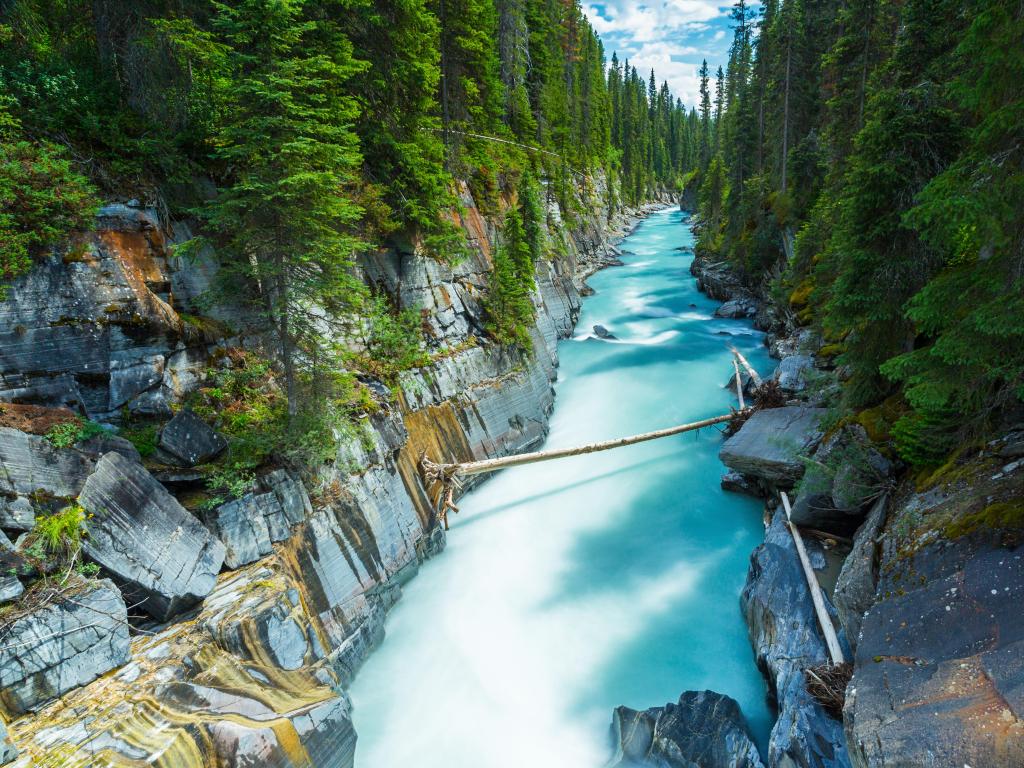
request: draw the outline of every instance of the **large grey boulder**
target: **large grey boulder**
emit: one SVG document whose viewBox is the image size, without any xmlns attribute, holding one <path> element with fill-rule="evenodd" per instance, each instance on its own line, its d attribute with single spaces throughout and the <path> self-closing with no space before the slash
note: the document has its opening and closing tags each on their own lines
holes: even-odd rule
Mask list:
<svg viewBox="0 0 1024 768">
<path fill-rule="evenodd" d="M 46 438 L 25 433 L 12 428 L 0 427 L 0 493 L 13 497 L 30 495 L 39 491 L 50 497 L 69 498 L 77 496 L 94 465 L 89 458 L 76 450 L 55 448 Z"/>
<path fill-rule="evenodd" d="M 79 503 L 94 516 L 88 522 L 89 535 L 84 544 L 85 553 L 114 576 L 130 603 L 140 602 L 140 607 L 156 619 L 163 621 L 201 600 L 213 587 L 225 555 L 224 545 L 190 514 L 140 465 L 117 453 L 108 453 L 100 459 L 81 492 Z"/>
<path fill-rule="evenodd" d="M 126 608 L 120 593 L 109 580 L 102 580 L 77 591 L 66 592 L 52 602 L 13 621 L 0 644 L 0 706 L 8 716 L 16 716 L 32 710 L 126 663 L 129 656 L 129 637 Z"/>
<path fill-rule="evenodd" d="M 616 751 L 609 768 L 633 768 L 638 765 L 653 768 L 764 768 L 738 704 L 733 698 L 711 691 L 687 691 L 681 695 L 678 703 L 638 711 L 622 706 L 615 709 L 612 730 Z"/>
<path fill-rule="evenodd" d="M 805 768 L 846 768 L 850 766 L 842 724 L 830 716 L 806 690 L 804 670 L 827 662 L 829 658 L 825 642 L 821 636 L 807 583 L 782 512 L 777 512 L 766 532 L 765 542 L 753 551 L 748 577 L 741 596 L 741 603 L 758 666 L 766 675 L 777 702 L 779 714 L 769 741 L 768 765 Z"/>
<path fill-rule="evenodd" d="M 187 466 L 195 466 L 206 462 L 218 455 L 228 446 L 226 440 L 197 416 L 189 409 L 183 409 L 170 420 L 161 430 L 158 442 L 158 449 L 170 458 L 172 462 Z"/>
<path fill-rule="evenodd" d="M 0 603 L 11 602 L 21 596 L 24 592 L 24 587 L 17 576 L 4 573 L 0 578 Z"/>
<path fill-rule="evenodd" d="M 790 485 L 801 477 L 805 466 L 801 458 L 809 453 L 821 439 L 820 421 L 825 413 L 824 409 L 790 406 L 758 411 L 745 422 L 739 431 L 725 442 L 719 452 L 719 459 L 730 468 L 743 474 L 783 485 Z"/>
</svg>

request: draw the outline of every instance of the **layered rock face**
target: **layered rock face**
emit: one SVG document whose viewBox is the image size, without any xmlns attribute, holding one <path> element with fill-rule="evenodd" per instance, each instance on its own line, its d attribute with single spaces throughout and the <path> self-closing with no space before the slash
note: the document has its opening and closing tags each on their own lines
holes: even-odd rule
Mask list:
<svg viewBox="0 0 1024 768">
<path fill-rule="evenodd" d="M 258 478 L 252 492 L 197 517 L 174 499 L 175 484 L 224 446 L 178 405 L 222 347 L 240 342 L 216 337 L 211 324 L 186 315 L 215 269 L 209 254 L 186 264 L 174 258 L 166 244 L 189 235 L 185 225 L 162 226 L 153 211 L 119 204 L 102 210 L 97 232 L 52 257 L 14 285 L 0 308 L 0 399 L 50 406 L 68 406 L 91 418 L 116 422 L 122 411 L 173 420 L 163 426 L 156 449 L 161 460 L 181 468 L 149 474 L 129 445 L 110 435 L 65 450 L 18 429 L 0 429 L 0 529 L 30 529 L 41 492 L 55 503 L 79 502 L 91 515 L 84 551 L 116 584 L 101 582 L 120 610 L 144 611 L 165 625 L 144 624 L 129 642 L 127 617 L 114 611 L 107 634 L 81 653 L 57 654 L 38 670 L 21 672 L 17 658 L 0 659 L 0 671 L 13 677 L 9 716 L 33 709 L 7 726 L 21 752 L 14 765 L 125 766 L 146 762 L 159 766 L 352 766 L 355 741 L 344 688 L 383 635 L 383 618 L 421 562 L 445 545 L 416 466 L 423 451 L 440 460 L 484 459 L 533 446 L 544 438 L 557 362 L 556 341 L 571 332 L 579 307 L 579 278 L 610 257 L 599 188 L 584 206 L 594 217 L 564 236 L 563 256 L 538 264 L 533 356 L 517 355 L 480 341 L 481 311 L 495 233 L 465 192 L 461 224 L 472 247 L 470 256 L 453 267 L 416 254 L 387 251 L 364 257 L 365 279 L 407 307 L 420 308 L 442 353 L 429 368 L 408 372 L 359 434 L 343 441 L 332 467 L 278 469 Z M 31 613 L 32 632 L 40 633 L 44 616 Z"/>
<path fill-rule="evenodd" d="M 856 537 L 855 550 L 874 551 L 877 564 L 872 568 L 851 564 L 846 590 L 859 598 L 844 615 L 848 633 L 858 632 L 854 675 L 847 690 L 844 718 L 854 766 L 876 768 L 916 765 L 1024 766 L 1024 600 L 1024 559 L 1020 547 L 1022 531 L 1021 497 L 1024 486 L 1024 466 L 996 455 L 959 467 L 958 476 L 921 492 L 902 490 L 885 519 L 872 515 Z"/>
</svg>

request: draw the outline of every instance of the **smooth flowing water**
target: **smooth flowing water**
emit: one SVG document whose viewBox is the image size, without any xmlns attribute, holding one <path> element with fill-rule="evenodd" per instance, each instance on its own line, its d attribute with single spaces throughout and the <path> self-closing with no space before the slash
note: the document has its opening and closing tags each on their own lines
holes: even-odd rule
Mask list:
<svg viewBox="0 0 1024 768">
<path fill-rule="evenodd" d="M 762 539 L 761 507 L 756 501 L 720 490 L 719 434 L 714 428 L 612 451 L 505 470 L 465 497 L 454 519 L 445 553 L 425 565 L 389 618 L 385 643 L 369 659 L 351 690 L 358 741 L 356 768 L 601 768 L 610 756 L 609 726 L 615 705 L 640 709 L 675 701 L 683 690 L 710 688 L 737 698 L 762 747 L 771 725 L 763 681 L 756 670 L 738 604 L 750 552 Z M 712 318 L 717 304 L 700 293 L 688 271 L 692 236 L 677 208 L 655 213 L 623 242 L 625 266 L 603 271 L 589 280 L 597 294 L 585 300 L 575 338 L 561 343 L 557 400 L 546 448 L 566 447 L 661 428 L 726 412 L 734 397 L 723 386 L 732 371 L 727 344 L 733 342 L 762 373 L 771 369 L 760 336 L 749 322 Z M 593 338 L 592 325 L 604 324 L 616 340 Z"/>
</svg>

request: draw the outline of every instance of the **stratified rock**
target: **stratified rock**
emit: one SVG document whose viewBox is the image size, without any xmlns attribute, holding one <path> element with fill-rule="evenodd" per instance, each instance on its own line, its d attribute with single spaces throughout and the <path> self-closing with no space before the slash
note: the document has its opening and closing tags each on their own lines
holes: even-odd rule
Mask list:
<svg viewBox="0 0 1024 768">
<path fill-rule="evenodd" d="M 278 469 L 260 478 L 260 483 L 265 489 L 274 493 L 281 506 L 288 523 L 293 525 L 300 523 L 313 512 L 312 506 L 306 489 L 302 482 L 292 477 L 284 469 Z"/>
<path fill-rule="evenodd" d="M 119 592 L 108 579 L 77 590 L 69 590 L 44 606 L 15 619 L 5 633 L 0 649 L 0 706 L 8 716 L 22 714 L 89 682 L 126 662 L 129 655 L 129 638 L 126 607 Z"/>
<path fill-rule="evenodd" d="M 782 358 L 776 371 L 775 376 L 781 389 L 790 393 L 797 393 L 805 390 L 815 370 L 814 359 L 811 355 L 789 355 Z"/>
<path fill-rule="evenodd" d="M 222 505 L 205 517 L 207 525 L 226 547 L 224 566 L 233 569 L 253 562 L 273 552 L 273 543 L 284 541 L 290 534 L 289 521 L 277 495 L 273 491 L 260 494 L 251 493 Z"/>
<path fill-rule="evenodd" d="M 681 695 L 678 703 L 638 711 L 622 706 L 615 708 L 612 728 L 616 751 L 609 768 L 633 768 L 638 765 L 653 768 L 764 768 L 738 703 L 730 697 L 710 691 L 687 691 Z"/>
<path fill-rule="evenodd" d="M 27 496 L 39 491 L 50 497 L 69 498 L 77 496 L 94 465 L 84 454 L 72 449 L 56 449 L 46 438 L 29 434 L 10 428 L 0 428 L 0 494 Z"/>
<path fill-rule="evenodd" d="M 779 715 L 769 742 L 768 765 L 807 768 L 848 768 L 850 764 L 846 749 L 842 724 L 832 718 L 806 690 L 804 670 L 825 663 L 829 659 L 826 645 L 822 638 L 804 574 L 782 512 L 777 512 L 766 532 L 765 543 L 754 550 L 741 602 L 758 666 L 766 675 L 777 700 Z"/>
<path fill-rule="evenodd" d="M 159 450 L 169 455 L 174 462 L 186 466 L 195 466 L 211 459 L 223 451 L 227 446 L 226 440 L 204 422 L 189 409 L 183 409 L 162 428 L 158 443 Z"/>
<path fill-rule="evenodd" d="M 730 468 L 744 474 L 783 484 L 791 484 L 800 478 L 804 471 L 804 463 L 799 459 L 809 453 L 821 438 L 822 434 L 818 425 L 825 412 L 824 409 L 791 406 L 758 411 L 746 421 L 738 432 L 725 442 L 719 452 L 719 459 Z"/>
<path fill-rule="evenodd" d="M 103 766 L 162 764 L 171 758 L 174 765 L 255 768 L 353 768 L 355 736 L 350 717 L 350 705 L 316 640 L 317 632 L 303 606 L 298 586 L 272 568 L 261 565 L 226 574 L 192 621 L 175 623 L 133 640 L 131 660 L 121 669 L 86 687 L 72 691 L 37 714 L 14 721 L 9 727 L 23 754 L 12 764 L 18 768 L 51 765 L 63 768 L 97 768 L 100 754 Z"/>
<path fill-rule="evenodd" d="M 885 522 L 888 497 L 884 496 L 876 502 L 864 523 L 856 532 L 852 549 L 845 559 L 834 590 L 834 603 L 849 644 L 856 649 L 862 617 L 874 602 L 878 570 L 878 537 Z"/>
<path fill-rule="evenodd" d="M 1021 470 L 1014 476 L 1001 476 L 983 463 L 974 471 L 965 465 L 957 482 L 904 495 L 891 507 L 882 540 L 875 601 L 861 621 L 853 678 L 847 689 L 844 717 L 851 756 L 859 768 L 888 768 L 892 766 L 1024 766 L 1024 556 L 1019 546 L 1021 528 L 1019 520 L 978 520 L 997 498 L 1020 504 Z M 999 529 L 1006 522 L 1012 530 Z"/>
<path fill-rule="evenodd" d="M 10 739 L 5 726 L 0 719 L 0 766 L 8 763 L 18 756 L 18 751 L 16 747 Z"/>
<path fill-rule="evenodd" d="M 140 465 L 116 453 L 108 453 L 100 459 L 81 492 L 79 503 L 94 516 L 88 522 L 89 535 L 84 544 L 85 553 L 115 576 L 130 603 L 141 601 L 141 608 L 158 620 L 165 620 L 202 599 L 213 587 L 225 554 L 225 546 L 193 517 Z"/>
</svg>

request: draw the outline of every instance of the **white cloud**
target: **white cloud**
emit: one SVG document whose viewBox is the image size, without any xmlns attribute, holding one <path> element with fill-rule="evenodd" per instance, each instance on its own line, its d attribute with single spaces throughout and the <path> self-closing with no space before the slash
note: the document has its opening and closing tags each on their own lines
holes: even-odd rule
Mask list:
<svg viewBox="0 0 1024 768">
<path fill-rule="evenodd" d="M 623 0 L 610 0 L 602 4 L 586 6 L 584 10 L 594 29 L 604 39 L 607 52 L 616 51 L 620 61 L 628 59 L 645 78 L 653 66 L 658 82 L 667 80 L 672 91 L 688 106 L 696 103 L 699 87 L 698 70 L 703 57 L 693 45 L 684 45 L 681 41 L 710 30 L 709 23 L 724 16 L 726 11 L 717 0 L 655 0 L 648 4 L 638 4 Z M 713 36 L 713 41 L 720 41 L 726 33 L 720 30 Z"/>
</svg>

